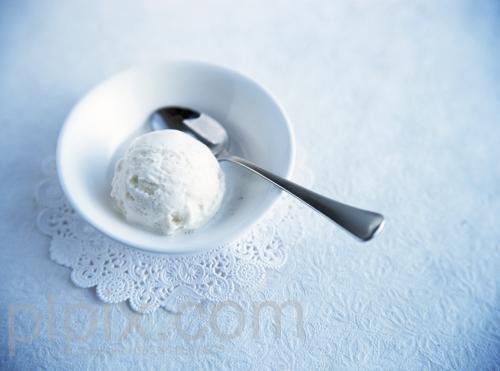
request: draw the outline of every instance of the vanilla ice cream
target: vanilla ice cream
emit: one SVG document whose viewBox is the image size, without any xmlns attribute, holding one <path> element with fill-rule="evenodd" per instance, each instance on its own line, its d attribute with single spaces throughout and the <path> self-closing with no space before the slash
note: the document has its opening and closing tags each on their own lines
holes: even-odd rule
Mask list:
<svg viewBox="0 0 500 371">
<path fill-rule="evenodd" d="M 207 222 L 219 208 L 225 189 L 224 175 L 217 161 L 208 147 L 185 133 L 175 130 L 163 130 L 144 134 L 133 141 L 116 165 L 112 186 L 111 196 L 117 208 L 128 221 L 142 225 L 163 234 L 173 234 L 176 230 L 197 228 Z"/>
</svg>

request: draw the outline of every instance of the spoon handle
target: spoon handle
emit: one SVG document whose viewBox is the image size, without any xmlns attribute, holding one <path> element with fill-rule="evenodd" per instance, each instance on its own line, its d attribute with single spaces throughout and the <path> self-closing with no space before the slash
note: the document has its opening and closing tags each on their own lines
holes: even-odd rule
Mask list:
<svg viewBox="0 0 500 371">
<path fill-rule="evenodd" d="M 373 237 L 382 229 L 384 222 L 384 218 L 381 214 L 353 207 L 339 202 L 316 193 L 259 167 L 251 162 L 236 156 L 222 156 L 218 157 L 220 161 L 228 161 L 242 166 L 273 183 L 280 188 L 294 196 L 325 216 L 336 223 L 349 232 L 363 241 L 368 241 Z"/>
</svg>

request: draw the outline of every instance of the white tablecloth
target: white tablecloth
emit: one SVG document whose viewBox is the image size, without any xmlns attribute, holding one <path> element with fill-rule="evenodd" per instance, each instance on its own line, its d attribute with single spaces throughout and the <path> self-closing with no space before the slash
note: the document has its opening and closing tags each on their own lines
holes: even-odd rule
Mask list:
<svg viewBox="0 0 500 371">
<path fill-rule="evenodd" d="M 403 1 L 153 1 L 2 1 L 0 5 L 0 119 L 3 180 L 1 184 L 0 355 L 1 369 L 217 369 L 266 369 L 459 370 L 500 369 L 500 307 L 499 303 L 500 259 L 500 133 L 499 4 L 495 1 L 435 0 Z M 306 222 L 296 225 L 304 230 L 304 242 L 291 248 L 286 267 L 269 277 L 265 290 L 255 294 L 239 293 L 236 306 L 192 308 L 180 317 L 161 310 L 151 316 L 134 316 L 126 305 L 103 305 L 92 290 L 75 287 L 69 280 L 69 271 L 48 259 L 48 239 L 35 229 L 36 206 L 32 194 L 40 175 L 40 159 L 54 153 L 58 131 L 70 108 L 84 92 L 110 74 L 138 63 L 166 59 L 195 59 L 222 64 L 252 76 L 271 90 L 289 113 L 297 136 L 299 152 L 315 175 L 315 190 L 351 203 L 383 212 L 388 217 L 385 232 L 367 245 L 359 243 L 313 212 Z M 269 301 L 284 307 L 280 323 L 273 321 L 272 308 L 262 309 L 259 335 L 255 333 L 255 309 Z M 302 321 L 293 314 L 302 311 Z"/>
</svg>

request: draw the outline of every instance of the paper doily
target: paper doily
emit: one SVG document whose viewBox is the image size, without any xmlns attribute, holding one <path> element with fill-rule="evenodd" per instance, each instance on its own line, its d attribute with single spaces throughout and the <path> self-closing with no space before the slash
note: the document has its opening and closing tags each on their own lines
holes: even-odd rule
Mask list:
<svg viewBox="0 0 500 371">
<path fill-rule="evenodd" d="M 303 234 L 298 217 L 302 206 L 290 196 L 284 194 L 262 220 L 240 239 L 223 246 L 215 247 L 199 254 L 179 257 L 144 252 L 118 242 L 104 235 L 82 219 L 68 203 L 58 182 L 54 161 L 51 157 L 42 163 L 43 178 L 36 188 L 36 200 L 39 207 L 37 226 L 41 232 L 51 237 L 50 256 L 53 261 L 72 269 L 71 278 L 75 285 L 85 288 L 96 287 L 97 296 L 104 302 L 115 303 L 127 300 L 133 310 L 142 313 L 150 313 L 161 307 L 169 308 L 188 297 L 197 300 L 221 301 L 229 298 L 236 288 L 256 290 L 265 282 L 266 270 L 281 268 L 287 260 L 287 248 L 297 244 Z"/>
</svg>

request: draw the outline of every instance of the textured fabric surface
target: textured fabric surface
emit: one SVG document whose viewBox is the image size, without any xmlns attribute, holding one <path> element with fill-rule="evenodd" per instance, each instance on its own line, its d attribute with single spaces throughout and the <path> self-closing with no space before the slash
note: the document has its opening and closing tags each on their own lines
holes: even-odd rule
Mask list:
<svg viewBox="0 0 500 371">
<path fill-rule="evenodd" d="M 191 369 L 488 370 L 500 369 L 500 196 L 500 133 L 499 4 L 494 0 L 338 1 L 153 1 L 6 1 L 0 2 L 0 135 L 2 181 L 0 192 L 1 217 L 0 324 L 0 368 L 12 370 L 39 369 Z M 74 287 L 67 270 L 49 259 L 49 239 L 35 229 L 37 206 L 31 195 L 40 177 L 39 160 L 54 153 L 58 130 L 71 107 L 84 92 L 109 75 L 137 63 L 169 58 L 198 59 L 222 64 L 254 77 L 272 91 L 291 117 L 299 146 L 298 157 L 307 154 L 307 164 L 315 175 L 314 189 L 354 204 L 383 212 L 388 217 L 385 232 L 368 244 L 360 244 L 321 217 L 308 212 L 301 243 L 292 247 L 284 268 L 268 276 L 265 288 L 253 294 L 241 292 L 222 306 L 191 307 L 178 314 L 158 310 L 153 316 L 135 316 L 126 304 L 102 305 L 93 290 Z M 285 304 L 280 321 L 274 321 L 271 305 Z"/>
</svg>

